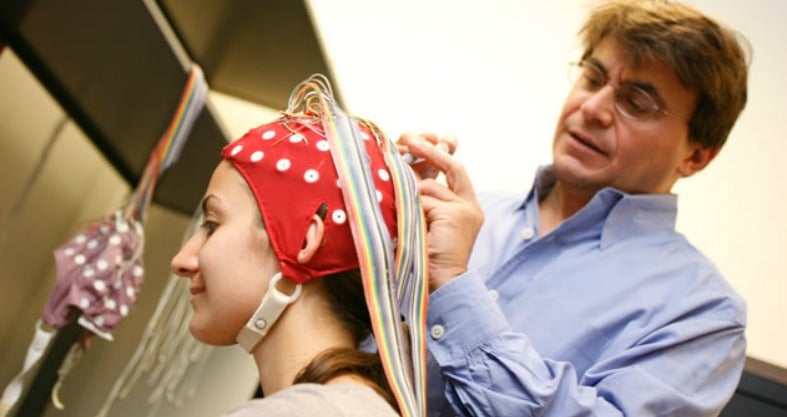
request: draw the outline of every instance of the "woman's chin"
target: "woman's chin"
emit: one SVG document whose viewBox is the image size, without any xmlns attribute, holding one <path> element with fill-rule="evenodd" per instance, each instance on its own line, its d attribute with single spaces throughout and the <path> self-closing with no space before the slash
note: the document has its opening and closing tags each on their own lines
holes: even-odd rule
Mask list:
<svg viewBox="0 0 787 417">
<path fill-rule="evenodd" d="M 236 343 L 235 337 L 232 335 L 217 334 L 214 330 L 201 326 L 192 319 L 189 325 L 189 331 L 196 340 L 207 345 L 220 346 L 225 346 L 232 345 Z"/>
</svg>

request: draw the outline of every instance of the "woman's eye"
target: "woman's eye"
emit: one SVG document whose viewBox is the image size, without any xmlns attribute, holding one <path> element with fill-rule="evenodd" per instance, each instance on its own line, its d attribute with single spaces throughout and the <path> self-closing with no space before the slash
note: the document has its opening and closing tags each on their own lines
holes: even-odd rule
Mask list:
<svg viewBox="0 0 787 417">
<path fill-rule="evenodd" d="M 202 223 L 201 228 L 203 228 L 206 232 L 207 236 L 208 236 L 212 235 L 218 226 L 218 224 L 214 222 L 207 220 L 206 220 Z"/>
</svg>

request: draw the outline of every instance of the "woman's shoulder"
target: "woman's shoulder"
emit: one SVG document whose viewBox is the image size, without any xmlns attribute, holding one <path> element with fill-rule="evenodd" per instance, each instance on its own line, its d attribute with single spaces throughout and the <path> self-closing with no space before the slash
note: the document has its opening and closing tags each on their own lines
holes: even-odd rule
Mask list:
<svg viewBox="0 0 787 417">
<path fill-rule="evenodd" d="M 263 399 L 252 400 L 239 406 L 227 413 L 224 417 L 281 416 L 312 416 L 317 415 L 329 417 L 394 417 L 399 416 L 391 406 L 370 387 L 356 384 L 331 384 L 327 385 L 308 383 L 301 383 L 288 388 Z"/>
</svg>

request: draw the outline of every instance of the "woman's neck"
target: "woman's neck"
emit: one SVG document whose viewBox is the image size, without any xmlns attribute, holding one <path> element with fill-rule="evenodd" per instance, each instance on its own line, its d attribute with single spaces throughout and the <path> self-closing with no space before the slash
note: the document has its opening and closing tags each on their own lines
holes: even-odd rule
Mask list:
<svg viewBox="0 0 787 417">
<path fill-rule="evenodd" d="M 311 290 L 315 288 L 308 283 L 303 285 L 303 291 L 299 299 L 287 307 L 268 334 L 262 340 L 253 353 L 258 370 L 263 394 L 269 395 L 291 386 L 298 373 L 322 352 L 334 348 L 355 348 L 351 338 L 336 322 L 324 298 L 324 293 Z"/>
</svg>

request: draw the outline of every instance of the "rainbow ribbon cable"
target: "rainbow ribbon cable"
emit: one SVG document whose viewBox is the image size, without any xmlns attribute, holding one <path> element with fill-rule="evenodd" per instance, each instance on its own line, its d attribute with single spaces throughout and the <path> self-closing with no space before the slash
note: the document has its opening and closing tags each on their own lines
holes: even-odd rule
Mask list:
<svg viewBox="0 0 787 417">
<path fill-rule="evenodd" d="M 155 386 L 147 402 L 153 406 L 151 416 L 160 405 L 162 396 L 175 397 L 180 401 L 197 389 L 192 385 L 176 395 L 175 392 L 180 385 L 191 362 L 198 362 L 200 368 L 204 365 L 206 348 L 188 334 L 188 325 L 190 310 L 188 298 L 176 296 L 189 293 L 182 288 L 184 281 L 173 273 L 161 296 L 155 311 L 144 331 L 142 338 L 134 354 L 113 386 L 96 417 L 105 417 L 115 401 L 126 397 L 144 372 L 152 372 L 148 383 Z M 208 91 L 208 86 L 200 67 L 193 63 L 185 87 L 170 122 L 149 157 L 143 175 L 132 196 L 124 209 L 126 218 L 133 217 L 144 223 L 144 218 L 159 176 L 177 161 L 195 122 L 206 102 Z M 196 213 L 192 225 L 192 232 L 199 223 Z M 190 231 L 185 236 L 192 236 Z"/>
<path fill-rule="evenodd" d="M 148 158 L 143 174 L 131 197 L 122 210 L 126 220 L 136 220 L 135 224 L 144 224 L 145 215 L 159 175 L 177 161 L 181 151 L 187 140 L 192 127 L 206 100 L 208 88 L 202 70 L 196 65 L 192 65 L 186 86 L 170 123 Z M 36 325 L 34 340 L 28 351 L 22 371 L 9 385 L 4 392 L 0 404 L 0 416 L 5 416 L 18 400 L 22 392 L 24 377 L 40 359 L 41 346 L 47 347 L 51 342 L 56 331 L 44 331 L 40 320 Z M 58 395 L 61 383 L 82 355 L 83 350 L 74 344 L 58 370 L 58 379 L 52 390 L 52 401 L 56 408 L 62 408 Z M 140 227 L 137 233 L 140 239 L 133 259 L 141 256 L 144 245 L 144 234 Z M 116 382 L 116 386 L 102 412 L 106 413 L 120 386 Z M 132 264 L 133 260 L 126 263 Z"/>
<path fill-rule="evenodd" d="M 396 197 L 398 236 L 396 265 L 397 277 L 397 296 L 400 308 L 410 326 L 410 345 L 413 374 L 417 376 L 413 381 L 416 394 L 425 416 L 426 402 L 425 398 L 426 388 L 425 384 L 426 366 L 426 342 L 424 337 L 426 326 L 426 313 L 428 294 L 426 235 L 426 224 L 415 179 L 409 166 L 402 161 L 394 144 L 384 138 L 388 149 L 383 154 L 391 173 Z M 385 138 L 384 134 L 378 136 Z"/>
<path fill-rule="evenodd" d="M 144 222 L 145 214 L 151 200 L 159 176 L 177 161 L 195 122 L 205 104 L 208 88 L 203 72 L 198 65 L 192 64 L 188 80 L 171 120 L 149 157 L 142 177 L 136 189 L 125 210 L 127 218 L 134 218 Z"/>
<path fill-rule="evenodd" d="M 294 88 L 287 113 L 311 111 L 321 115 L 323 127 L 339 178 L 362 274 L 365 296 L 378 349 L 388 381 L 404 417 L 426 416 L 425 385 L 425 314 L 427 302 L 425 223 L 413 173 L 401 160 L 394 145 L 387 140 L 380 130 L 369 123 L 345 114 L 335 101 L 327 79 L 319 74 L 315 74 Z M 395 250 L 378 205 L 372 174 L 367 162 L 368 158 L 360 133 L 359 122 L 371 127 L 380 146 L 393 181 L 397 208 L 398 240 Z M 401 316 L 408 322 L 409 344 L 403 330 Z"/>
</svg>

